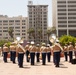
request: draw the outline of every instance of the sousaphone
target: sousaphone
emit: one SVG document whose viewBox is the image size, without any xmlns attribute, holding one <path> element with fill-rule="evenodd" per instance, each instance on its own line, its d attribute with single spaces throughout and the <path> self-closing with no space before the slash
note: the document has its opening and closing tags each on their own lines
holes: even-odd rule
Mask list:
<svg viewBox="0 0 76 75">
<path fill-rule="evenodd" d="M 51 34 L 49 37 L 49 40 L 52 44 L 56 42 L 56 35 L 55 34 Z"/>
</svg>

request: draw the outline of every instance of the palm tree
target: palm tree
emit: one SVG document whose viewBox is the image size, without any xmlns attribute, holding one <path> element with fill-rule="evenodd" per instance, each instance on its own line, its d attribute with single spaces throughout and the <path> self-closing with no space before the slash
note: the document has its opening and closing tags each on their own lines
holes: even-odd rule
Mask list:
<svg viewBox="0 0 76 75">
<path fill-rule="evenodd" d="M 14 42 L 13 30 L 14 32 L 13 28 L 10 27 L 8 30 L 8 32 L 10 36 L 13 40 Z"/>
<path fill-rule="evenodd" d="M 29 28 L 27 32 L 29 35 L 29 39 L 31 39 L 31 37 L 35 38 L 35 32 L 34 28 L 30 28 L 30 30 Z"/>
<path fill-rule="evenodd" d="M 46 32 L 48 39 L 48 43 L 49 41 L 49 37 L 51 34 L 51 29 L 47 29 L 47 32 Z"/>
<path fill-rule="evenodd" d="M 54 27 L 51 27 L 51 34 L 56 34 L 56 27 L 52 26 Z"/>
<path fill-rule="evenodd" d="M 39 39 L 35 40 L 39 43 L 40 43 L 40 39 L 42 39 L 42 29 L 38 28 L 37 31 L 37 38 Z"/>
</svg>

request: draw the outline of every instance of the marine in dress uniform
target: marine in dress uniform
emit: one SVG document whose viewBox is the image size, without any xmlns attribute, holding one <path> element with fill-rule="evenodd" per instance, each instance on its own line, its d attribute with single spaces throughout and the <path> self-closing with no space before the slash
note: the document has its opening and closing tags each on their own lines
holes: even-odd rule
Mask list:
<svg viewBox="0 0 76 75">
<path fill-rule="evenodd" d="M 31 65 L 34 65 L 35 63 L 35 58 L 36 46 L 33 44 L 35 44 L 32 40 L 30 48 L 30 53 Z"/>
<path fill-rule="evenodd" d="M 60 51 L 63 50 L 63 49 L 59 43 L 59 40 L 56 40 L 56 42 L 53 47 L 54 57 L 54 61 L 55 67 L 59 67 L 60 57 Z"/>
<path fill-rule="evenodd" d="M 0 46 L 0 56 L 2 53 L 2 48 Z"/>
<path fill-rule="evenodd" d="M 66 62 L 68 59 L 68 53 L 67 55 L 68 51 L 68 45 L 66 43 L 64 47 L 63 47 L 65 59 Z"/>
<path fill-rule="evenodd" d="M 74 51 L 75 57 L 76 59 L 76 44 L 75 42 Z"/>
<path fill-rule="evenodd" d="M 39 44 L 37 44 L 36 49 L 36 58 L 37 60 L 35 61 L 40 62 L 39 58 L 40 56 L 40 48 Z"/>
<path fill-rule="evenodd" d="M 26 56 L 26 61 L 29 62 L 29 57 L 28 57 L 30 53 L 29 49 L 30 45 L 30 42 L 27 42 L 27 45 L 25 46 L 26 54 L 25 52 Z"/>
<path fill-rule="evenodd" d="M 42 43 L 42 48 L 41 46 L 40 51 L 42 55 L 42 65 L 46 65 L 46 52 L 47 54 L 46 44 L 44 43 Z"/>
<path fill-rule="evenodd" d="M 16 50 L 18 54 L 18 64 L 20 68 L 23 68 L 23 62 L 25 50 L 22 45 L 23 44 L 18 44 L 16 48 Z"/>
<path fill-rule="evenodd" d="M 50 62 L 51 56 L 51 49 L 49 44 L 48 43 L 46 48 L 47 50 L 47 58 L 48 62 Z"/>
<path fill-rule="evenodd" d="M 69 61 L 70 63 L 73 58 L 73 52 L 74 48 L 73 47 L 72 42 L 69 42 L 68 50 L 69 52 Z"/>
<path fill-rule="evenodd" d="M 7 46 L 6 42 L 3 47 L 3 59 L 6 64 L 7 61 L 7 57 L 9 49 Z"/>
<path fill-rule="evenodd" d="M 10 58 L 13 63 L 15 63 L 16 55 L 16 43 L 12 42 L 14 43 L 11 43 L 10 48 L 10 52 L 11 50 L 10 54 Z"/>
</svg>

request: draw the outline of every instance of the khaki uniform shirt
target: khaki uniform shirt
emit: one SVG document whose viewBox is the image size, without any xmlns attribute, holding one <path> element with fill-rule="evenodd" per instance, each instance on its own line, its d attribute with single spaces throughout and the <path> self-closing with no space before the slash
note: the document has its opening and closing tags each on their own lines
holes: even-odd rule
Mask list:
<svg viewBox="0 0 76 75">
<path fill-rule="evenodd" d="M 69 45 L 68 47 L 68 51 L 73 51 L 74 50 L 73 45 Z"/>
<path fill-rule="evenodd" d="M 31 46 L 30 48 L 30 52 L 36 52 L 36 46 Z"/>
<path fill-rule="evenodd" d="M 53 52 L 59 52 L 61 49 L 63 52 L 63 48 L 59 45 L 61 44 L 56 43 L 53 47 Z"/>
<path fill-rule="evenodd" d="M 40 47 L 36 47 L 36 52 L 40 52 Z"/>
<path fill-rule="evenodd" d="M 26 45 L 25 48 L 25 50 L 29 50 L 29 45 Z"/>
<path fill-rule="evenodd" d="M 66 46 L 64 46 L 64 50 L 63 48 L 64 52 L 68 52 L 68 47 Z"/>
<path fill-rule="evenodd" d="M 3 48 L 3 52 L 9 52 L 9 48 L 5 46 Z"/>
<path fill-rule="evenodd" d="M 16 48 L 16 51 L 19 53 L 25 53 L 25 49 L 20 45 L 19 44 Z"/>
<path fill-rule="evenodd" d="M 40 49 L 41 52 L 47 52 L 47 50 L 45 46 L 42 46 Z"/>
<path fill-rule="evenodd" d="M 10 47 L 10 51 L 16 51 L 16 46 L 12 45 Z"/>
<path fill-rule="evenodd" d="M 47 52 L 51 52 L 51 48 L 50 47 L 46 47 Z"/>
</svg>

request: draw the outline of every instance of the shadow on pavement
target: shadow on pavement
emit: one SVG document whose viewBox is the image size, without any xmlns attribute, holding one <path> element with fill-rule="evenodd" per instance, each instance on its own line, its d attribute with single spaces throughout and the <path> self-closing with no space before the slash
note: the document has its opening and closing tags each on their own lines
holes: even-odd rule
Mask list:
<svg viewBox="0 0 76 75">
<path fill-rule="evenodd" d="M 32 67 L 22 67 L 25 69 L 30 69 Z"/>
</svg>

